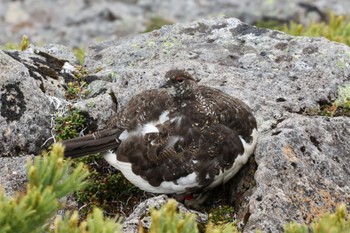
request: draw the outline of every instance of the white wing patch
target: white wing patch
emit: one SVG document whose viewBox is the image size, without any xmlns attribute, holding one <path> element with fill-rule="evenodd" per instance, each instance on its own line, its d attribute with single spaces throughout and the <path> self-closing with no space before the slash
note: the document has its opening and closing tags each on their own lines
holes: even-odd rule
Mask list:
<svg viewBox="0 0 350 233">
<path fill-rule="evenodd" d="M 159 132 L 158 128 L 153 124 L 155 123 L 148 123 L 144 125 L 143 126 L 141 130 L 141 134 L 146 135 L 144 134 L 153 133 L 159 133 Z"/>
<path fill-rule="evenodd" d="M 160 116 L 158 121 L 161 125 L 162 124 L 167 121 L 169 120 L 169 115 L 168 117 L 169 111 L 164 111 Z"/>
<path fill-rule="evenodd" d="M 118 139 L 122 141 L 128 140 L 126 139 L 130 136 L 132 136 L 141 134 L 144 135 L 150 133 L 159 133 L 159 131 L 157 127 L 156 126 L 165 122 L 169 120 L 168 113 L 169 115 L 169 111 L 165 111 L 158 117 L 160 118 L 156 121 L 150 122 L 146 124 L 142 125 L 140 125 L 134 130 L 130 132 L 126 130 L 121 133 Z"/>
</svg>

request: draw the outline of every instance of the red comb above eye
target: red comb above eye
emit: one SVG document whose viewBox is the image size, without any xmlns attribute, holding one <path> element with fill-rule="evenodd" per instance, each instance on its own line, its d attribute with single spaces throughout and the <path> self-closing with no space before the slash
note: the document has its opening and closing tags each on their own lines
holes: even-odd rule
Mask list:
<svg viewBox="0 0 350 233">
<path fill-rule="evenodd" d="M 174 79 L 179 82 L 185 81 L 184 80 L 185 78 L 183 76 L 179 76 Z"/>
</svg>

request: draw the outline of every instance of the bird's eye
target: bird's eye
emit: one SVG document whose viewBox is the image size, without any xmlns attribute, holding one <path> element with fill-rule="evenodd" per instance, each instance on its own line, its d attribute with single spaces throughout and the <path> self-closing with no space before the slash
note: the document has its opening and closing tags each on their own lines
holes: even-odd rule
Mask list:
<svg viewBox="0 0 350 233">
<path fill-rule="evenodd" d="M 180 83 L 182 83 L 184 81 L 184 77 L 183 76 L 179 76 L 175 78 L 176 81 Z"/>
</svg>

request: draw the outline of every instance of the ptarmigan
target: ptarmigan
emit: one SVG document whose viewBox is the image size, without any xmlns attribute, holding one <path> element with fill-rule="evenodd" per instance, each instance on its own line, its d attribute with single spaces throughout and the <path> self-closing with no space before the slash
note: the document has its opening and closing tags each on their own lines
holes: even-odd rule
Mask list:
<svg viewBox="0 0 350 233">
<path fill-rule="evenodd" d="M 203 193 L 231 179 L 247 161 L 249 157 L 254 151 L 257 141 L 257 124 L 250 108 L 243 102 L 226 94 L 219 90 L 210 87 L 198 85 L 189 73 L 183 70 L 169 70 L 165 76 L 165 83 L 161 88 L 145 91 L 133 97 L 127 105 L 109 121 L 107 129 L 82 137 L 63 141 L 66 157 L 76 157 L 101 152 L 109 164 L 121 171 L 126 178 L 137 187 L 148 192 L 186 195 L 196 193 Z"/>
</svg>

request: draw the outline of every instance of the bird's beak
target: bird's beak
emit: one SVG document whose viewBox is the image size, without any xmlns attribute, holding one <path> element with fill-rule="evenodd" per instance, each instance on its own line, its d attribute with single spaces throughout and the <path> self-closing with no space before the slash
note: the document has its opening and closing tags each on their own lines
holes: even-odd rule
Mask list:
<svg viewBox="0 0 350 233">
<path fill-rule="evenodd" d="M 162 83 L 160 86 L 160 88 L 169 88 L 170 86 L 170 82 L 167 81 L 167 82 Z"/>
</svg>

